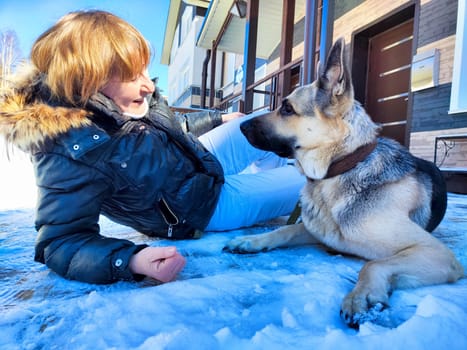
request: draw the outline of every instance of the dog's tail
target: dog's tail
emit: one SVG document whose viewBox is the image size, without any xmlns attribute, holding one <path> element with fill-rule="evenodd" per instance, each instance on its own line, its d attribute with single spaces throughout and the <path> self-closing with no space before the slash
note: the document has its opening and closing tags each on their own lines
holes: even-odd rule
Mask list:
<svg viewBox="0 0 467 350">
<path fill-rule="evenodd" d="M 427 224 L 425 228 L 428 232 L 432 232 L 441 222 L 445 214 L 447 206 L 447 190 L 446 183 L 442 174 L 438 167 L 433 163 L 420 158 L 416 158 L 416 166 L 418 170 L 430 176 L 432 184 L 431 211 L 430 219 Z"/>
</svg>

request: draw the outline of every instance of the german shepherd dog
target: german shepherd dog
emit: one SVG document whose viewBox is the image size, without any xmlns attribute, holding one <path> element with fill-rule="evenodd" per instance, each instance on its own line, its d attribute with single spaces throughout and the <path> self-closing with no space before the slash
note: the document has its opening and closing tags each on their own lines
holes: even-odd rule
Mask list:
<svg viewBox="0 0 467 350">
<path fill-rule="evenodd" d="M 298 168 L 308 179 L 301 193 L 301 223 L 284 226 L 269 233 L 237 237 L 227 243 L 225 250 L 241 253 L 253 253 L 286 246 L 320 243 L 336 251 L 357 256 L 368 260 L 361 270 L 355 288 L 343 299 L 340 315 L 350 327 L 358 328 L 359 324 L 371 319 L 370 314 L 386 306 L 392 289 L 453 282 L 464 276 L 463 267 L 448 248 L 429 233 L 436 228 L 444 216 L 447 201 L 446 188 L 440 170 L 432 163 L 415 157 L 395 141 L 377 136 L 378 127 L 355 99 L 343 39 L 339 39 L 334 44 L 323 67 L 319 70 L 318 79 L 311 84 L 298 88 L 283 100 L 281 107 L 270 113 L 242 122 L 241 130 L 251 144 L 258 148 L 274 152 L 283 157 L 294 158 Z"/>
</svg>

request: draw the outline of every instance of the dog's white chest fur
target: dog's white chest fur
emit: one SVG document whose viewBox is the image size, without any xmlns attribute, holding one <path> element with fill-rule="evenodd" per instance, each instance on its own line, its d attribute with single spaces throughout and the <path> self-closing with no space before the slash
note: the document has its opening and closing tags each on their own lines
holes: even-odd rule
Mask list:
<svg viewBox="0 0 467 350">
<path fill-rule="evenodd" d="M 335 190 L 338 180 L 337 178 L 324 181 L 308 182 L 303 189 L 301 194 L 302 218 L 304 224 L 308 231 L 319 241 L 331 247 L 337 248 L 342 240 L 343 236 L 338 224 L 335 219 L 336 211 L 339 205 L 339 201 L 338 194 Z"/>
</svg>

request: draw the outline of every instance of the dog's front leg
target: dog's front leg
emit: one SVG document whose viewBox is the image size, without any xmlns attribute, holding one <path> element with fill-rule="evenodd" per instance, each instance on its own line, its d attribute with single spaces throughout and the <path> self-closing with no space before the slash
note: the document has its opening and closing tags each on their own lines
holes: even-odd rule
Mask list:
<svg viewBox="0 0 467 350">
<path fill-rule="evenodd" d="M 355 328 L 360 324 L 373 318 L 368 312 L 372 308 L 383 308 L 389 304 L 389 296 L 392 290 L 400 288 L 410 288 L 425 285 L 454 282 L 464 275 L 463 268 L 449 249 L 434 238 L 426 234 L 425 242 L 420 242 L 401 250 L 391 257 L 367 262 L 359 273 L 358 281 L 354 289 L 344 298 L 341 308 L 341 315 L 346 323 Z"/>
<path fill-rule="evenodd" d="M 267 233 L 254 235 L 240 236 L 229 241 L 224 248 L 224 250 L 236 253 L 253 253 L 270 250 L 281 247 L 308 244 L 317 243 L 316 239 L 307 231 L 302 223 L 298 224 L 288 225 Z"/>
</svg>

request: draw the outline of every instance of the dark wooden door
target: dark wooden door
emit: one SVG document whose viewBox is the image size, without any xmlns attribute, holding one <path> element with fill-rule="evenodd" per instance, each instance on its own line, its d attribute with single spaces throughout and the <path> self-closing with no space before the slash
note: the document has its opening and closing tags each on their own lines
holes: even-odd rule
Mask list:
<svg viewBox="0 0 467 350">
<path fill-rule="evenodd" d="M 372 119 L 383 126 L 381 135 L 395 139 L 401 143 L 406 145 L 407 118 L 408 110 L 407 110 L 410 87 L 410 76 L 412 56 L 413 24 L 413 19 L 370 38 L 369 47 L 368 69 L 365 106 Z"/>
</svg>

